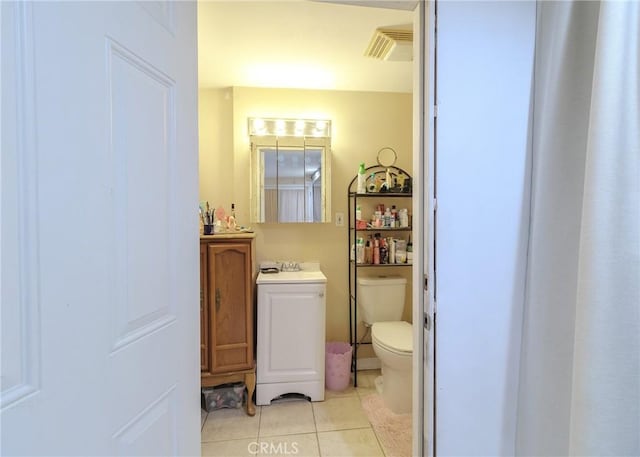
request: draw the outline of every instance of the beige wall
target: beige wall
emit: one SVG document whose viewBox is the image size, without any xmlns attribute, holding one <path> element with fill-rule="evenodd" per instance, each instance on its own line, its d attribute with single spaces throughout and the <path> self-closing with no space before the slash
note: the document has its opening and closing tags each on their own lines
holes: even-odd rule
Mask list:
<svg viewBox="0 0 640 457">
<path fill-rule="evenodd" d="M 200 201 L 208 201 L 215 207 L 222 206 L 229 210 L 233 201 L 233 172 L 234 168 L 233 127 L 233 104 L 232 89 L 204 89 L 199 91 L 199 187 Z"/>
<path fill-rule="evenodd" d="M 239 223 L 252 226 L 256 233 L 256 257 L 258 263 L 265 260 L 319 261 L 322 269 L 328 279 L 326 332 L 327 340 L 348 341 L 348 257 L 349 253 L 347 227 L 335 227 L 335 212 L 343 212 L 347 221 L 347 187 L 357 172 L 359 163 L 364 161 L 366 166 L 375 165 L 377 151 L 383 147 L 392 147 L 398 154 L 396 165 L 411 173 L 412 159 L 412 94 L 250 88 L 236 87 L 231 89 L 209 89 L 200 91 L 200 200 L 207 200 L 216 207 L 222 205 L 228 210 L 233 201 Z M 320 224 L 251 224 L 249 220 L 250 176 L 250 148 L 246 122 L 249 117 L 322 118 L 332 120 L 331 196 L 332 222 Z M 410 267 L 367 271 L 371 274 L 402 274 L 411 280 Z M 411 288 L 408 284 L 404 318 L 411 321 Z M 371 356 L 370 347 L 364 347 L 359 356 Z"/>
</svg>

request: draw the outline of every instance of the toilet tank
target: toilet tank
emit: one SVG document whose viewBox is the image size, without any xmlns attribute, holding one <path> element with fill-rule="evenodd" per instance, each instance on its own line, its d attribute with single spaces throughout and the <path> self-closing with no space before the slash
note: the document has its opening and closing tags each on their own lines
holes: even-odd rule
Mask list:
<svg viewBox="0 0 640 457">
<path fill-rule="evenodd" d="M 385 321 L 400 321 L 403 313 L 407 279 L 397 276 L 381 276 L 379 277 L 358 277 L 357 282 L 357 299 L 361 320 L 368 324 Z"/>
</svg>

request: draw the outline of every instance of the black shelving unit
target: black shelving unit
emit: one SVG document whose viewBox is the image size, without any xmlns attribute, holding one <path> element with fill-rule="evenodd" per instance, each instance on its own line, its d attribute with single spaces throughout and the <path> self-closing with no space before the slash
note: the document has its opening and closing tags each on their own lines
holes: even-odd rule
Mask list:
<svg viewBox="0 0 640 457">
<path fill-rule="evenodd" d="M 395 166 L 385 167 L 377 165 L 366 168 L 365 175 L 368 179 L 372 174 L 384 181 L 388 171 L 394 181 L 401 175 L 407 176 L 408 180 L 402 188 L 392 186 L 390 191 L 382 191 L 361 193 L 357 193 L 357 186 L 358 176 L 354 177 L 348 186 L 348 231 L 349 273 L 349 319 L 350 343 L 353 349 L 352 354 L 352 370 L 354 374 L 354 387 L 357 387 L 357 362 L 358 348 L 360 344 L 371 344 L 370 340 L 366 342 L 358 342 L 358 331 L 357 286 L 358 270 L 362 268 L 371 269 L 382 269 L 411 267 L 412 263 L 391 263 L 383 264 L 357 263 L 357 252 L 351 260 L 351 250 L 360 234 L 399 234 L 406 233 L 411 234 L 412 228 L 410 224 L 406 227 L 378 227 L 356 228 L 356 212 L 359 202 L 377 200 L 381 202 L 390 199 L 409 199 L 407 206 L 410 207 L 412 195 L 412 183 L 411 176 L 404 170 Z"/>
</svg>

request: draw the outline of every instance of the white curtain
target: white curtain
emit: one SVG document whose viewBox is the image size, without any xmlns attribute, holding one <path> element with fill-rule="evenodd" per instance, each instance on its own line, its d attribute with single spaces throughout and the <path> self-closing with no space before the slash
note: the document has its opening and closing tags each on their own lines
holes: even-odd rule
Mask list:
<svg viewBox="0 0 640 457">
<path fill-rule="evenodd" d="M 278 189 L 278 222 L 300 222 L 305 220 L 305 196 L 304 189 Z"/>
<path fill-rule="evenodd" d="M 269 189 L 265 188 L 263 193 L 264 199 L 264 222 L 271 223 L 278 223 L 278 189 Z"/>
<path fill-rule="evenodd" d="M 640 2 L 544 2 L 539 2 L 534 91 L 531 225 L 521 360 L 516 451 L 520 455 L 640 455 Z"/>
</svg>

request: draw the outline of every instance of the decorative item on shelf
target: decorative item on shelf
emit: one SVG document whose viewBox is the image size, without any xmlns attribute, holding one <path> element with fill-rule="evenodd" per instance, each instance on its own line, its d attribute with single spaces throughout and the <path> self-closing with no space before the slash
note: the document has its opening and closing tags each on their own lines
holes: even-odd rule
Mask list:
<svg viewBox="0 0 640 457">
<path fill-rule="evenodd" d="M 378 164 L 382 167 L 388 168 L 394 166 L 397 159 L 397 154 L 395 150 L 390 147 L 382 147 L 377 153 L 377 160 Z"/>
<path fill-rule="evenodd" d="M 215 210 L 215 224 L 214 233 L 221 233 L 225 230 L 226 220 L 226 213 L 223 207 L 221 206 Z"/>
<path fill-rule="evenodd" d="M 394 192 L 394 188 L 395 186 L 394 181 L 392 178 L 392 174 L 390 170 L 390 168 L 386 168 L 385 175 L 385 179 L 383 183 L 379 186 L 379 191 L 384 193 L 389 192 Z"/>
</svg>

